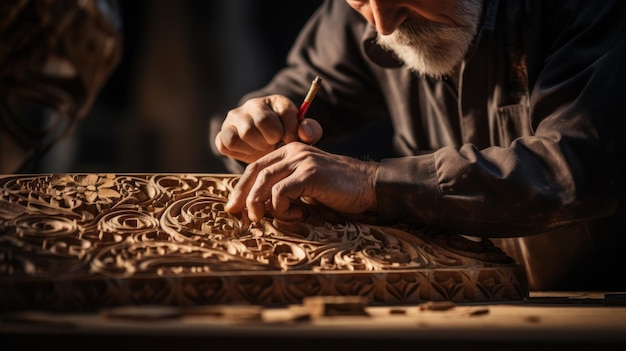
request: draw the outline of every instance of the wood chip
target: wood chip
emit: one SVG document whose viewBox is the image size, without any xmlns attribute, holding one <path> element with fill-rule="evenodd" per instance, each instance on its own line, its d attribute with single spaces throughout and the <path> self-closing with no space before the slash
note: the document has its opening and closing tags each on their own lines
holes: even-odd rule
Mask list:
<svg viewBox="0 0 626 351">
<path fill-rule="evenodd" d="M 303 299 L 303 306 L 308 309 L 311 317 L 330 316 L 340 316 L 352 315 L 367 316 L 368 314 L 365 309 L 368 305 L 370 301 L 366 298 L 361 296 L 312 296 Z"/>
<path fill-rule="evenodd" d="M 429 301 L 419 305 L 420 309 L 420 310 L 425 311 L 425 310 L 432 311 L 444 311 L 452 309 L 457 305 L 454 302 L 450 301 Z"/>
</svg>

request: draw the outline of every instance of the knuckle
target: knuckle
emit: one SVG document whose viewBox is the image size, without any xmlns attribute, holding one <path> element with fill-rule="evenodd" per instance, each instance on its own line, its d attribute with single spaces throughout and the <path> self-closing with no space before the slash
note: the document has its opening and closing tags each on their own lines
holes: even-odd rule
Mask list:
<svg viewBox="0 0 626 351">
<path fill-rule="evenodd" d="M 236 132 L 234 132 L 233 128 L 227 128 L 229 129 L 225 129 L 219 134 L 220 136 L 221 144 L 222 144 L 227 148 L 231 148 L 234 146 L 236 146 L 239 141 L 239 138 Z"/>
<path fill-rule="evenodd" d="M 246 140 L 250 139 L 254 134 L 253 132 L 253 128 L 248 124 L 238 130 L 239 132 L 238 134 L 241 139 Z"/>
<path fill-rule="evenodd" d="M 261 166 L 258 162 L 249 163 L 244 172 L 244 174 L 248 175 L 257 174 L 261 169 L 262 171 Z"/>
<path fill-rule="evenodd" d="M 272 196 L 274 198 L 279 200 L 283 198 L 283 197 L 287 192 L 287 188 L 286 184 L 283 182 L 281 183 L 275 184 L 271 190 Z"/>
<path fill-rule="evenodd" d="M 222 153 L 225 151 L 225 147 L 222 140 L 222 132 L 218 133 L 216 137 L 215 136 L 214 144 L 217 150 Z"/>
<path fill-rule="evenodd" d="M 262 168 L 264 169 L 259 170 L 258 175 L 259 180 L 263 182 L 264 183 L 271 179 L 273 175 L 273 173 L 271 169 L 267 168 Z"/>
</svg>

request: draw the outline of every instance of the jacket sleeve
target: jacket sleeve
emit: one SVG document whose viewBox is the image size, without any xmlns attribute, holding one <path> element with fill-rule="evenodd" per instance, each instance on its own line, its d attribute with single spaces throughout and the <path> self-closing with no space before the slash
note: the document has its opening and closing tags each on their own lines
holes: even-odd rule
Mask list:
<svg viewBox="0 0 626 351">
<path fill-rule="evenodd" d="M 482 236 L 519 236 L 545 232 L 567 225 L 614 215 L 623 196 L 623 165 L 625 104 L 626 54 L 626 3 L 618 1 L 595 2 L 583 1 L 556 2 L 528 1 L 529 30 L 525 39 L 528 45 L 529 111 L 532 134 L 515 139 L 508 145 L 479 149 L 468 143 L 459 148 L 444 147 L 428 155 L 383 160 L 377 176 L 377 195 L 380 216 L 388 220 L 431 224 L 457 233 Z"/>
</svg>

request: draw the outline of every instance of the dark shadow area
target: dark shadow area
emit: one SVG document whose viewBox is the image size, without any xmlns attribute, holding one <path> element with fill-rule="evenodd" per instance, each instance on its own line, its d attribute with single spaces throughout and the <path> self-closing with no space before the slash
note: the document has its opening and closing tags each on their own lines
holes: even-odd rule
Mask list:
<svg viewBox="0 0 626 351">
<path fill-rule="evenodd" d="M 163 0 L 119 1 L 123 24 L 123 47 L 122 60 L 101 91 L 88 117 L 82 121 L 70 137 L 57 144 L 38 166 L 37 172 L 202 172 L 221 173 L 227 171 L 221 162 L 212 155 L 208 138 L 210 116 L 232 108 L 243 94 L 264 85 L 284 63 L 287 52 L 302 24 L 322 1 L 297 2 L 281 0 L 256 1 L 246 0 L 207 1 L 199 0 L 173 1 Z"/>
</svg>

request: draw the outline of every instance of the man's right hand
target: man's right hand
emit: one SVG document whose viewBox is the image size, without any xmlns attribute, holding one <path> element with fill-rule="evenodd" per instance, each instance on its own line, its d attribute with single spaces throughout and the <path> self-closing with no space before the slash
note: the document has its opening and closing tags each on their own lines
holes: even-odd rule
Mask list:
<svg viewBox="0 0 626 351">
<path fill-rule="evenodd" d="M 286 97 L 281 95 L 273 95 L 264 97 L 250 99 L 239 107 L 229 111 L 215 140 L 215 144 L 219 152 L 226 156 L 250 164 L 281 146 L 298 140 L 308 144 L 315 144 L 322 137 L 322 129 L 319 123 L 312 119 L 306 119 L 298 124 L 297 117 L 298 109 L 294 103 Z"/>
</svg>

